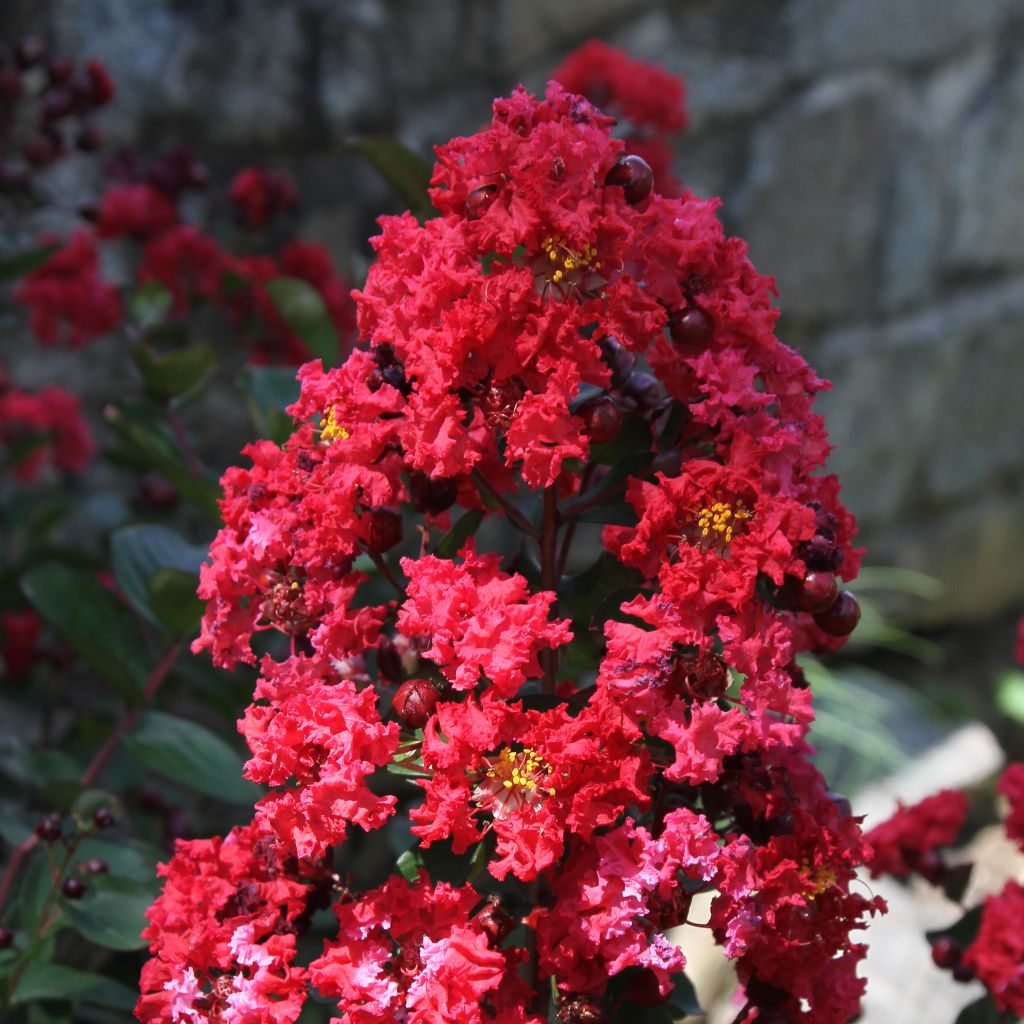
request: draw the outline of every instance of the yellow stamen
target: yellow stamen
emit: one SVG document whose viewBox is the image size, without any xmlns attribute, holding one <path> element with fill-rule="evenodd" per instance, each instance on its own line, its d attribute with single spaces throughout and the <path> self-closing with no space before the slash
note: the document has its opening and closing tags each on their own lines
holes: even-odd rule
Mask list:
<svg viewBox="0 0 1024 1024">
<path fill-rule="evenodd" d="M 329 409 L 326 416 L 320 420 L 320 438 L 322 442 L 330 443 L 337 440 L 346 441 L 351 435 L 349 429 L 344 425 L 338 422 L 336 412 L 336 406 L 332 405 Z"/>
</svg>

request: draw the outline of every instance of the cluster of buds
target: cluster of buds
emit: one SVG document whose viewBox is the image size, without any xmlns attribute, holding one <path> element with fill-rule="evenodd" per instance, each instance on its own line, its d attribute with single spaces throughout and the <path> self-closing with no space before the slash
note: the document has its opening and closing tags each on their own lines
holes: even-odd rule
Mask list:
<svg viewBox="0 0 1024 1024">
<path fill-rule="evenodd" d="M 92 59 L 78 69 L 70 58 L 51 53 L 43 38 L 27 36 L 18 40 L 8 52 L 0 51 L 0 192 L 31 194 L 33 169 L 46 167 L 68 154 L 72 147 L 85 152 L 93 152 L 102 146 L 102 133 L 92 122 L 93 112 L 109 103 L 115 93 L 113 83 L 103 64 Z"/>
</svg>

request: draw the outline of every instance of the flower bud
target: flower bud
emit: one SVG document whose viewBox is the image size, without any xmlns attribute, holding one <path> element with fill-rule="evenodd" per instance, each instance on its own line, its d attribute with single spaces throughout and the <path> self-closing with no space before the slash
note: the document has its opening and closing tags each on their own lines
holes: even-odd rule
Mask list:
<svg viewBox="0 0 1024 1024">
<path fill-rule="evenodd" d="M 577 410 L 577 414 L 583 420 L 592 443 L 603 443 L 612 440 L 618 433 L 621 427 L 622 419 L 621 413 L 614 401 L 606 396 L 599 396 L 582 404 Z"/>
<path fill-rule="evenodd" d="M 108 873 L 109 867 L 106 861 L 100 858 L 92 858 L 83 862 L 80 866 L 81 871 L 86 874 L 95 875 Z"/>
<path fill-rule="evenodd" d="M 0 99 L 10 102 L 17 100 L 22 94 L 22 84 L 21 77 L 17 70 L 10 68 L 0 70 Z"/>
<path fill-rule="evenodd" d="M 394 685 L 400 684 L 404 677 L 404 673 L 401 656 L 398 651 L 392 637 L 382 633 L 378 641 L 377 648 L 377 662 L 378 674 L 381 679 Z"/>
<path fill-rule="evenodd" d="M 7 927 L 0 925 L 0 950 L 5 950 L 10 948 L 13 943 L 14 933 Z"/>
<path fill-rule="evenodd" d="M 58 812 L 54 812 L 42 819 L 35 825 L 34 830 L 37 837 L 45 842 L 50 843 L 54 842 L 61 838 L 62 832 L 62 821 L 61 816 Z"/>
<path fill-rule="evenodd" d="M 430 681 L 423 679 L 413 679 L 405 682 L 398 688 L 392 701 L 392 709 L 398 718 L 411 729 L 423 728 L 436 709 L 440 694 L 436 686 Z"/>
<path fill-rule="evenodd" d="M 814 615 L 814 621 L 822 631 L 832 636 L 840 637 L 849 635 L 856 628 L 861 616 L 861 610 L 855 597 L 848 591 L 841 591 L 827 610 Z"/>
<path fill-rule="evenodd" d="M 403 534 L 403 525 L 401 512 L 397 509 L 386 507 L 379 507 L 369 510 L 368 514 L 370 518 L 368 536 L 366 542 L 370 551 L 377 553 L 385 552 L 401 542 Z"/>
<path fill-rule="evenodd" d="M 458 480 L 454 478 L 433 478 L 418 470 L 413 470 L 409 476 L 409 491 L 411 500 L 418 511 L 433 515 L 437 515 L 447 510 L 456 501 L 458 494 Z"/>
<path fill-rule="evenodd" d="M 794 589 L 794 601 L 797 608 L 801 611 L 816 614 L 827 611 L 835 602 L 839 593 L 836 578 L 833 573 L 822 571 L 810 571 L 797 585 Z"/>
<path fill-rule="evenodd" d="M 607 1018 L 599 1000 L 591 996 L 579 995 L 574 995 L 566 998 L 559 1006 L 557 1018 L 560 1024 L 606 1024 Z"/>
<path fill-rule="evenodd" d="M 71 60 L 65 57 L 58 57 L 50 60 L 47 68 L 47 72 L 50 83 L 56 85 L 60 85 L 66 83 L 72 76 L 74 70 L 74 66 Z"/>
<path fill-rule="evenodd" d="M 491 897 L 475 918 L 488 938 L 492 946 L 498 947 L 501 943 L 511 932 L 515 926 L 515 920 L 501 905 L 500 901 L 496 897 Z"/>
<path fill-rule="evenodd" d="M 86 883 L 76 876 L 71 876 L 63 881 L 61 888 L 62 893 L 67 900 L 77 900 L 83 897 L 87 889 Z"/>
<path fill-rule="evenodd" d="M 93 821 L 95 826 L 100 829 L 105 829 L 112 826 L 115 820 L 114 815 L 111 809 L 107 807 L 97 807 L 93 814 Z"/>
<path fill-rule="evenodd" d="M 932 943 L 931 956 L 935 965 L 943 969 L 955 969 L 960 963 L 963 953 L 961 945 L 955 940 L 948 936 L 941 936 Z"/>
<path fill-rule="evenodd" d="M 640 203 L 650 195 L 653 188 L 653 173 L 649 164 L 641 157 L 634 155 L 627 155 L 619 158 L 606 177 L 605 184 L 623 186 L 626 202 L 632 205 Z"/>
<path fill-rule="evenodd" d="M 673 311 L 668 318 L 668 326 L 670 335 L 677 344 L 689 346 L 702 346 L 710 339 L 713 333 L 713 322 L 710 316 L 702 309 L 694 305 L 690 305 L 680 310 Z"/>
<path fill-rule="evenodd" d="M 465 206 L 466 216 L 471 219 L 477 219 L 485 214 L 497 196 L 498 188 L 497 184 L 485 184 L 474 189 L 468 194 Z"/>
</svg>

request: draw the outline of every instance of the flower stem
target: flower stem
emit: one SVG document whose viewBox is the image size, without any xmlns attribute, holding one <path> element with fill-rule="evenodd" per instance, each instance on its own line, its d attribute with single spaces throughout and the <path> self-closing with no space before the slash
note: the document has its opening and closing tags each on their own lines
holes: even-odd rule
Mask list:
<svg viewBox="0 0 1024 1024">
<path fill-rule="evenodd" d="M 493 487 L 479 471 L 474 469 L 471 474 L 473 481 L 485 495 L 499 505 L 514 525 L 529 536 L 535 539 L 540 539 L 541 535 L 535 526 L 513 505 Z"/>
<path fill-rule="evenodd" d="M 543 530 L 540 538 L 541 588 L 555 594 L 555 610 L 557 615 L 558 580 L 559 582 L 557 538 L 559 523 L 559 516 L 557 504 L 557 483 L 545 488 L 544 499 Z M 558 664 L 558 654 L 556 649 L 546 649 L 541 652 L 541 661 L 544 672 L 544 676 L 542 688 L 544 693 L 553 694 L 556 688 Z"/>
</svg>

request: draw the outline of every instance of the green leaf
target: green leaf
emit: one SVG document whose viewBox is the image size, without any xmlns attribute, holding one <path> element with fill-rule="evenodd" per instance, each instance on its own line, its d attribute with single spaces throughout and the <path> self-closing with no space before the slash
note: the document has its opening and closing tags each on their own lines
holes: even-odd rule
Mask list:
<svg viewBox="0 0 1024 1024">
<path fill-rule="evenodd" d="M 415 882 L 418 877 L 420 869 L 426 868 L 418 848 L 413 848 L 403 852 L 396 860 L 396 869 L 408 882 Z"/>
<path fill-rule="evenodd" d="M 51 244 L 20 253 L 0 261 L 0 281 L 6 281 L 20 277 L 45 264 L 58 249 L 57 244 Z"/>
<path fill-rule="evenodd" d="M 148 672 L 145 646 L 136 621 L 129 609 L 87 572 L 55 564 L 48 564 L 36 568 L 21 578 L 22 590 L 36 609 L 61 635 L 84 658 L 127 699 L 137 701 Z"/>
<path fill-rule="evenodd" d="M 469 538 L 473 536 L 485 518 L 485 512 L 480 509 L 473 509 L 464 513 L 453 526 L 438 543 L 433 553 L 439 558 L 452 559 Z"/>
<path fill-rule="evenodd" d="M 138 839 L 122 837 L 115 841 L 92 837 L 82 840 L 75 858 L 80 861 L 96 858 L 104 860 L 108 865 L 111 878 L 128 880 L 155 888 L 157 881 L 157 863 L 167 857 L 157 847 Z"/>
<path fill-rule="evenodd" d="M 925 932 L 925 937 L 930 943 L 934 943 L 937 938 L 944 937 L 951 938 L 965 948 L 973 943 L 976 938 L 982 915 L 983 906 L 977 906 L 966 912 L 958 921 L 948 928 Z"/>
<path fill-rule="evenodd" d="M 44 905 L 53 885 L 49 860 L 44 850 L 37 849 L 22 879 L 19 895 L 19 922 L 23 930 L 29 933 L 34 932 Z"/>
<path fill-rule="evenodd" d="M 163 625 L 182 636 L 195 636 L 205 606 L 196 593 L 198 581 L 194 573 L 172 568 L 159 569 L 149 582 L 148 593 L 151 605 L 157 617 Z"/>
<path fill-rule="evenodd" d="M 135 991 L 110 979 L 61 965 L 32 960 L 19 981 L 12 999 L 12 1004 L 29 1003 L 37 1000 L 62 999 L 71 1000 L 80 999 L 99 1005 L 127 1012 L 131 1011 L 137 998 Z"/>
<path fill-rule="evenodd" d="M 998 678 L 995 685 L 996 689 L 995 699 L 997 706 L 1001 712 L 1019 724 L 1024 724 L 1024 671 L 1014 669 L 1002 673 Z"/>
<path fill-rule="evenodd" d="M 437 214 L 430 202 L 428 191 L 432 172 L 430 164 L 398 140 L 389 135 L 365 136 L 354 141 L 354 147 L 373 167 L 384 181 L 421 221 Z"/>
<path fill-rule="evenodd" d="M 964 1008 L 956 1019 L 955 1024 L 999 1024 L 1009 1019 L 1002 1015 L 992 999 L 988 996 L 984 996 Z"/>
<path fill-rule="evenodd" d="M 142 716 L 133 730 L 125 737 L 124 744 L 135 756 L 149 767 L 178 783 L 207 795 L 230 803 L 253 804 L 260 796 L 260 789 L 241 777 L 242 759 L 228 743 L 201 725 L 161 712 L 149 711 Z"/>
<path fill-rule="evenodd" d="M 136 524 L 117 530 L 111 538 L 111 556 L 112 566 L 118 585 L 132 606 L 154 625 L 165 624 L 154 606 L 150 589 L 156 575 L 161 569 L 171 569 L 187 575 L 191 587 L 190 598 L 194 600 L 199 568 L 207 553 L 206 548 L 189 544 L 175 531 L 165 526 L 146 524 Z"/>
<path fill-rule="evenodd" d="M 141 375 L 148 391 L 157 399 L 166 400 L 178 397 L 191 390 L 199 384 L 216 363 L 216 357 L 213 349 L 205 343 L 196 344 L 176 351 L 160 354 L 147 344 L 140 342 L 132 346 L 131 353 L 133 360 Z"/>
<path fill-rule="evenodd" d="M 149 280 L 138 287 L 128 299 L 128 313 L 133 322 L 146 332 L 157 326 L 164 320 L 171 308 L 173 301 L 173 294 L 157 280 Z"/>
<path fill-rule="evenodd" d="M 695 990 L 688 976 L 683 971 L 671 977 L 674 987 L 665 1003 L 652 1006 L 642 1006 L 629 1000 L 627 993 L 634 980 L 640 978 L 646 971 L 642 968 L 628 968 L 611 978 L 605 999 L 616 1008 L 611 1018 L 611 1024 L 677 1024 L 706 1016 L 697 1000 Z"/>
<path fill-rule="evenodd" d="M 183 460 L 177 441 L 153 409 L 136 403 L 123 402 L 109 405 L 104 412 L 106 422 L 117 435 L 122 445 L 117 460 L 146 472 L 157 471 L 166 477 L 183 497 L 218 523 L 220 519 L 219 505 L 220 489 L 217 483 L 207 476 L 190 470 Z"/>
<path fill-rule="evenodd" d="M 640 582 L 640 576 L 636 571 L 624 565 L 607 552 L 602 552 L 594 563 L 580 574 L 564 579 L 560 587 L 560 595 L 570 610 L 575 621 L 589 624 L 595 612 L 608 597 L 618 591 Z"/>
<path fill-rule="evenodd" d="M 143 885 L 130 880 L 94 876 L 85 897 L 79 901 L 64 901 L 63 909 L 72 926 L 87 939 L 107 949 L 129 951 L 143 948 L 147 943 L 140 936 L 146 925 L 145 913 L 155 896 L 155 885 Z"/>
<path fill-rule="evenodd" d="M 307 345 L 314 357 L 320 357 L 325 367 L 329 367 L 337 363 L 339 352 L 339 342 L 325 302 L 317 290 L 307 282 L 298 278 L 282 277 L 267 282 L 266 288 L 279 314 L 289 329 Z"/>
<path fill-rule="evenodd" d="M 474 860 L 479 856 L 476 852 L 477 844 L 461 854 L 453 854 L 450 839 L 432 843 L 429 847 L 415 846 L 406 851 L 397 858 L 396 868 L 407 880 L 412 881 L 416 879 L 420 868 L 426 869 L 432 883 L 445 882 L 456 885 L 463 885 L 474 866 Z"/>
<path fill-rule="evenodd" d="M 285 412 L 286 408 L 294 403 L 299 397 L 299 385 L 294 368 L 248 365 L 239 373 L 236 383 L 245 394 L 248 409 L 259 436 L 268 438 L 282 444 L 290 435 L 294 426 L 292 418 Z"/>
<path fill-rule="evenodd" d="M 123 807 L 118 797 L 108 791 L 97 788 L 89 788 L 80 792 L 71 805 L 70 811 L 79 829 L 85 830 L 93 828 L 93 820 L 95 812 L 100 809 L 105 809 L 110 811 L 115 821 L 119 820 L 123 814 Z"/>
</svg>

